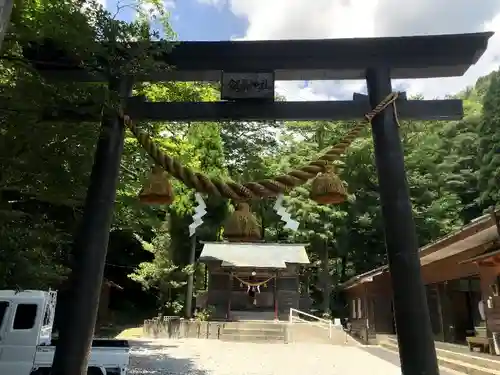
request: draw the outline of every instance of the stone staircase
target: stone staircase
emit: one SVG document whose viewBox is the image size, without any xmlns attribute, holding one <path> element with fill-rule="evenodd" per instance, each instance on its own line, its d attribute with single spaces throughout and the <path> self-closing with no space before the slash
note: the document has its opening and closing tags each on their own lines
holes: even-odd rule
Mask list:
<svg viewBox="0 0 500 375">
<path fill-rule="evenodd" d="M 332 327 L 331 337 L 329 337 L 328 329 L 309 323 L 295 323 L 267 321 L 237 321 L 224 323 L 220 333 L 220 340 L 227 341 L 259 342 L 274 343 L 295 343 L 300 342 L 317 343 L 335 345 L 352 345 L 356 343 L 354 339 L 347 337 L 344 331 L 338 327 Z"/>
<path fill-rule="evenodd" d="M 319 325 L 307 323 L 295 322 L 287 327 L 288 333 L 288 342 L 292 343 L 297 342 L 301 342 L 336 345 L 355 345 L 357 344 L 356 340 L 346 334 L 341 327 L 332 326 L 331 333 L 331 337 L 329 337 L 328 328 Z"/>
<path fill-rule="evenodd" d="M 328 322 L 300 321 L 274 321 L 274 312 L 263 311 L 265 312 L 233 312 L 232 317 L 236 321 L 204 321 L 186 320 L 177 318 L 171 319 L 151 319 L 144 322 L 143 331 L 141 336 L 153 338 L 176 338 L 219 339 L 225 341 L 288 343 L 308 342 L 335 345 L 350 345 L 358 343 L 352 338 L 347 336 L 340 326 L 331 325 L 331 337 L 329 337 L 329 327 Z"/>
<path fill-rule="evenodd" d="M 225 341 L 238 341 L 260 343 L 258 342 L 273 343 L 286 343 L 286 323 L 269 321 L 237 321 L 235 322 L 230 322 L 224 323 L 220 336 L 220 340 Z"/>
<path fill-rule="evenodd" d="M 444 370 L 449 369 L 471 375 L 500 375 L 500 357 L 482 353 L 473 352 L 469 352 L 467 347 L 463 346 L 439 342 L 435 342 L 436 352 L 440 369 Z M 398 349 L 397 338 L 390 336 L 380 338 L 379 344 L 385 349 L 394 353 L 398 354 Z"/>
</svg>

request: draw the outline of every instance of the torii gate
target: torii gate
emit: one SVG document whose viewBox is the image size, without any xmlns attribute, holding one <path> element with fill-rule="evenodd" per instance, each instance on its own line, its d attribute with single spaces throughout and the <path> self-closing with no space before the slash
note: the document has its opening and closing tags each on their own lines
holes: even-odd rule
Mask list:
<svg viewBox="0 0 500 375">
<path fill-rule="evenodd" d="M 89 75 L 87 71 L 67 68 L 58 71 L 53 51 L 42 50 L 31 51 L 26 55 L 43 74 L 76 81 L 109 81 L 110 88 L 118 92 L 123 99 L 126 113 L 133 119 L 155 121 L 280 120 L 341 120 L 360 119 L 392 92 L 391 79 L 405 79 L 460 76 L 483 55 L 492 32 L 472 34 L 359 39 L 220 42 L 181 42 L 160 58 L 176 69 L 154 72 L 147 77 L 134 77 L 136 81 L 222 81 L 223 97 L 234 100 L 211 103 L 147 103 L 138 98 L 129 98 L 131 91 L 130 77 L 124 78 Z M 391 276 L 400 355 L 403 374 L 435 375 L 439 374 L 425 292 L 420 272 L 417 240 L 405 172 L 402 146 L 393 107 L 391 106 L 372 120 L 372 129 L 388 257 Z M 115 113 L 107 113 L 102 117 L 101 135 L 98 142 L 81 228 L 75 240 L 75 247 L 83 256 L 75 273 L 74 302 L 68 317 L 72 323 L 71 328 L 62 329 L 54 361 L 53 375 L 83 375 L 92 339 L 103 272 L 124 137 L 123 118 Z M 359 97 L 352 101 L 294 102 L 275 102 L 270 96 L 274 96 L 274 80 L 345 80 L 365 78 L 367 83 L 369 98 Z M 461 100 L 407 100 L 401 97 L 397 103 L 399 119 L 440 120 L 460 119 L 463 113 Z M 228 81 L 249 78 L 267 81 L 262 100 L 244 100 Z M 78 119 L 98 118 L 84 113 L 76 114 L 63 111 L 59 114 Z"/>
</svg>

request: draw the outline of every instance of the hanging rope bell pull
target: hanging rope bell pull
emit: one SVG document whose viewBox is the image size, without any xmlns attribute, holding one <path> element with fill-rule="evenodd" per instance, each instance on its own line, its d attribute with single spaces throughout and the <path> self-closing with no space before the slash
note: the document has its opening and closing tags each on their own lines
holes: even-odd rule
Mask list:
<svg viewBox="0 0 500 375">
<path fill-rule="evenodd" d="M 155 165 L 149 174 L 146 182 L 139 194 L 139 200 L 143 203 L 153 205 L 158 205 L 171 204 L 174 199 L 173 189 L 169 179 L 168 173 L 164 171 L 161 167 Z"/>
<path fill-rule="evenodd" d="M 227 218 L 224 224 L 224 234 L 227 239 L 232 242 L 252 242 L 260 240 L 260 227 L 255 217 L 250 210 L 248 203 L 241 202 L 237 204 L 236 210 Z"/>
<path fill-rule="evenodd" d="M 327 166 L 325 171 L 313 179 L 311 187 L 310 198 L 316 202 L 322 204 L 341 204 L 347 200 L 347 191 L 341 179 L 334 171 L 333 166 Z"/>
</svg>

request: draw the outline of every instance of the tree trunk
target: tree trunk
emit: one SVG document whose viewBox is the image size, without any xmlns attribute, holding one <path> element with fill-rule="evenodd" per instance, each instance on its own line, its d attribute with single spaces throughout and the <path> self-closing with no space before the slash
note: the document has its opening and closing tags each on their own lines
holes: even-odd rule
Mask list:
<svg viewBox="0 0 500 375">
<path fill-rule="evenodd" d="M 11 18 L 11 14 L 13 7 L 14 1 L 12 0 L 0 0 L 0 50 L 2 47 L 3 41 L 8 27 L 10 23 Z"/>
<path fill-rule="evenodd" d="M 323 293 L 323 298 L 322 309 L 324 314 L 330 313 L 330 306 L 331 284 L 330 276 L 329 271 L 329 250 L 326 238 L 323 242 L 323 255 L 322 264 L 321 281 Z M 324 123 L 321 123 L 319 127 L 316 130 L 316 138 L 318 145 L 319 151 L 322 151 L 324 147 L 325 131 L 326 131 Z"/>
<path fill-rule="evenodd" d="M 341 283 L 345 281 L 346 275 L 347 260 L 347 256 L 343 255 L 341 258 L 340 267 L 340 278 L 339 282 Z"/>
</svg>

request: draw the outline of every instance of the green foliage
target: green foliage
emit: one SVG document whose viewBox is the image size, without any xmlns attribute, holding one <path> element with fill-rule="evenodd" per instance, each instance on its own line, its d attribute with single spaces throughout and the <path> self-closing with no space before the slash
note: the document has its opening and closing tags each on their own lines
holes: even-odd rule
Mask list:
<svg viewBox="0 0 500 375">
<path fill-rule="evenodd" d="M 175 183 L 176 199 L 167 211 L 165 220 L 162 226 L 163 230 L 153 234 L 154 259 L 150 262 L 142 263 L 130 277 L 141 284 L 147 289 L 153 285 L 161 290 L 158 296 L 160 306 L 175 310 L 184 302 L 183 288 L 186 283 L 187 276 L 193 273 L 198 274 L 202 271 L 199 266 L 189 266 L 189 256 L 192 244 L 189 238 L 188 227 L 191 223 L 194 206 L 194 193 L 181 184 Z M 169 154 L 177 157 L 193 169 L 201 171 L 214 178 L 227 178 L 220 125 L 216 123 L 201 124 L 193 123 L 189 124 L 164 124 L 164 126 L 150 125 L 150 131 L 158 136 L 154 140 Z M 216 94 L 211 86 L 195 84 L 181 84 L 177 86 L 171 85 L 149 85 L 142 88 L 147 97 L 151 100 L 169 101 L 173 99 L 181 101 L 200 100 L 213 100 Z M 197 237 L 202 240 L 217 240 L 220 226 L 227 212 L 227 202 L 217 197 L 206 197 L 207 212 L 204 218 L 204 223 L 198 230 Z M 173 301 L 177 301 L 176 305 L 170 305 Z M 131 184 L 125 184 L 129 190 Z M 136 158 L 136 153 L 129 156 Z"/>
<path fill-rule="evenodd" d="M 209 321 L 211 318 L 215 313 L 215 307 L 211 305 L 206 308 L 196 311 L 194 316 L 196 320 L 201 321 Z"/>
<path fill-rule="evenodd" d="M 145 291 L 149 291 L 155 295 L 157 299 L 160 312 L 166 314 L 178 314 L 182 309 L 182 297 L 179 293 L 179 289 L 185 285 L 185 278 L 186 272 L 174 263 L 171 252 L 172 252 L 170 229 L 167 221 L 156 232 L 153 241 L 149 243 L 142 241 L 144 250 L 151 252 L 155 256 L 151 262 L 143 262 L 128 276 L 133 280 L 141 284 Z"/>
<path fill-rule="evenodd" d="M 153 22 L 159 24 L 167 38 L 173 38 L 165 19 L 167 15 L 160 1 L 137 1 L 134 6 L 140 10 L 148 2 L 154 14 L 143 14 L 131 23 L 116 20 L 116 15 L 106 11 L 94 0 L 27 0 L 14 3 L 11 25 L 3 45 L 0 78 L 2 84 L 0 90 L 1 109 L 0 120 L 0 232 L 1 253 L 0 287 L 57 287 L 66 276 L 72 263 L 71 238 L 80 219 L 98 134 L 98 123 L 55 122 L 40 121 L 43 109 L 57 105 L 70 106 L 93 99 L 97 108 L 106 103 L 106 91 L 102 85 L 84 85 L 65 82 L 47 82 L 26 63 L 23 56 L 32 42 L 45 43 L 50 39 L 54 46 L 63 48 L 65 52 L 79 56 L 90 71 L 106 71 L 110 74 L 133 73 L 140 69 L 150 69 L 152 61 L 143 50 L 149 48 L 147 41 L 157 37 L 157 31 L 150 27 Z M 128 227 L 146 235 L 157 222 L 155 210 L 144 210 L 129 198 L 136 189 L 138 173 L 126 181 L 123 177 L 119 193 L 117 221 L 118 227 Z M 98 42 L 115 40 L 142 41 L 141 49 L 134 50 L 135 56 L 124 56 L 109 44 L 107 48 Z M 117 63 L 122 63 L 119 73 L 115 68 Z M 139 157 L 138 165 L 145 160 Z"/>
<path fill-rule="evenodd" d="M 158 40 L 160 30 L 167 41 L 176 38 L 168 23 L 168 14 L 161 0 L 136 0 L 119 5 L 115 12 L 107 12 L 94 0 L 25 0 L 16 2 L 1 61 L 0 82 L 0 287 L 57 287 L 66 277 L 73 261 L 71 250 L 72 236 L 80 219 L 99 129 L 98 123 L 54 122 L 41 121 L 43 111 L 48 108 L 89 103 L 89 110 L 100 111 L 102 106 L 115 104 L 104 85 L 47 82 L 29 67 L 24 59 L 31 42 L 46 43 L 49 38 L 55 46 L 81 58 L 87 70 L 114 75 L 147 71 L 157 64 L 147 52 L 156 53 L 149 41 Z M 408 181 L 419 242 L 423 246 L 478 216 L 489 206 L 498 204 L 500 196 L 500 72 L 493 72 L 459 95 L 464 101 L 466 115 L 463 120 L 450 122 L 403 122 L 401 127 Z M 328 313 L 331 288 L 350 276 L 386 263 L 384 236 L 372 139 L 368 130 L 350 146 L 337 170 L 350 192 L 348 202 L 337 206 L 322 206 L 310 200 L 308 185 L 295 189 L 285 197 L 285 206 L 301 226 L 296 233 L 286 230 L 273 209 L 274 199 L 264 199 L 252 203 L 252 208 L 260 220 L 265 241 L 306 242 L 312 264 L 307 277 L 315 303 Z M 112 233 L 126 233 L 110 249 L 108 258 L 125 269 L 129 277 L 157 299 L 158 308 L 164 313 L 179 314 L 183 308 L 187 275 L 194 273 L 197 287 L 202 288 L 203 267 L 188 265 L 191 246 L 188 230 L 195 204 L 193 192 L 178 181 L 172 181 L 176 196 L 172 206 L 151 207 L 140 204 L 136 199 L 152 163 L 131 134 L 127 133 L 121 166 Z M 274 176 L 304 164 L 341 139 L 353 122 L 300 122 L 296 123 L 231 121 L 206 123 L 140 123 L 162 150 L 191 168 L 215 178 L 248 181 Z M 151 101 L 218 101 L 218 90 L 215 84 L 168 82 L 137 84 L 133 91 Z M 228 202 L 218 197 L 204 197 L 208 212 L 196 234 L 198 242 L 221 240 L 221 225 L 228 212 Z M 124 7 L 132 7 L 139 15 L 131 22 L 119 21 L 117 15 Z M 139 42 L 137 49 L 125 53 L 117 47 L 116 41 Z M 197 318 L 208 319 L 211 311 L 200 311 Z"/>
<path fill-rule="evenodd" d="M 500 200 L 500 102 L 500 70 L 491 76 L 490 84 L 483 99 L 483 110 L 480 123 L 478 129 L 479 140 L 478 157 L 480 164 L 478 181 L 481 195 L 479 200 L 484 206 L 496 205 Z"/>
</svg>

